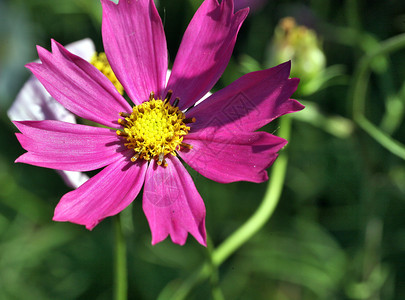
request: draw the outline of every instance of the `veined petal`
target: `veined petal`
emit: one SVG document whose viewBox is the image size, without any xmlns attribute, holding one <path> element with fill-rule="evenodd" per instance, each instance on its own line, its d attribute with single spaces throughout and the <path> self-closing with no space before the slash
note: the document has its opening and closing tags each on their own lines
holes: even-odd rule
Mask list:
<svg viewBox="0 0 405 300">
<path fill-rule="evenodd" d="M 53 99 L 40 82 L 32 74 L 18 94 L 10 109 L 7 112 L 9 117 L 12 121 L 29 120 L 42 120 L 46 119 L 51 120 L 57 120 L 72 123 L 77 123 L 74 115 L 63 107 L 60 103 Z M 85 60 L 89 61 L 95 52 L 95 46 L 91 39 L 88 38 L 66 45 L 66 49 L 72 53 L 79 56 Z M 58 172 L 69 187 L 76 188 L 87 180 L 88 176 L 80 172 L 68 171 L 63 171 L 59 170 Z"/>
<path fill-rule="evenodd" d="M 179 107 L 183 109 L 187 108 L 193 104 L 211 90 L 222 74 L 226 67 L 231 56 L 240 26 L 248 14 L 248 9 L 244 9 L 234 13 L 233 0 L 223 0 L 219 5 L 217 0 L 207 0 L 202 3 L 191 21 L 184 35 L 174 63 L 171 76 L 166 90 L 173 90 L 173 100 L 176 96 L 180 98 Z"/>
<path fill-rule="evenodd" d="M 191 130 L 188 136 L 189 138 L 201 131 L 214 129 L 235 134 L 239 132 L 253 131 L 262 127 L 279 116 L 301 110 L 305 107 L 297 101 L 289 98 L 295 91 L 299 82 L 297 78 L 289 79 L 290 67 L 290 61 L 270 69 L 249 73 L 243 76 L 228 86 L 217 92 L 186 113 L 187 117 L 196 117 L 196 122 L 190 125 Z"/>
<path fill-rule="evenodd" d="M 115 74 L 129 96 L 135 104 L 139 104 L 147 100 L 152 91 L 158 96 L 162 96 L 165 82 L 168 61 L 167 60 L 167 49 L 166 40 L 161 19 L 154 4 L 153 0 L 120 0 L 118 4 L 115 4 L 109 0 L 102 0 L 103 12 L 102 29 L 103 41 L 106 54 L 109 62 Z"/>
<path fill-rule="evenodd" d="M 54 100 L 39 81 L 33 76 L 31 76 L 20 91 L 17 96 L 13 104 L 7 112 L 9 117 L 12 121 L 29 120 L 42 120 L 46 119 L 51 120 L 58 120 L 71 123 L 75 123 L 75 119 L 74 115 L 65 109 L 61 104 Z M 91 39 L 87 38 L 67 45 L 66 49 L 86 60 L 89 60 L 95 52 L 95 47 Z"/>
<path fill-rule="evenodd" d="M 101 128 L 50 120 L 43 121 L 18 121 L 14 122 L 22 134 L 16 133 L 17 137 L 23 148 L 28 151 L 15 161 L 38 166 L 61 170 L 74 171 L 87 171 L 100 168 L 115 161 L 124 155 L 118 152 L 127 150 L 114 131 L 109 129 Z"/>
<path fill-rule="evenodd" d="M 64 195 L 56 207 L 53 219 L 55 221 L 66 221 L 78 224 L 85 225 L 87 229 L 91 230 L 102 220 L 107 217 L 117 214 L 127 207 L 137 196 L 143 184 L 147 167 L 147 163 L 143 161 L 132 163 L 124 157 L 105 168 L 96 175 L 87 181 L 77 189 Z"/>
<path fill-rule="evenodd" d="M 210 131 L 204 131 L 204 135 L 189 137 L 187 135 L 184 141 L 194 147 L 187 152 L 183 151 L 179 153 L 186 163 L 202 175 L 217 182 L 224 183 L 228 183 L 238 181 L 262 182 L 268 179 L 266 169 L 273 163 L 277 156 L 277 152 L 286 145 L 287 141 L 279 137 L 263 132 L 244 133 L 240 132 L 238 134 L 219 132 L 214 129 Z"/>
<path fill-rule="evenodd" d="M 151 162 L 146 175 L 143 200 L 143 209 L 150 226 L 152 237 L 152 245 L 164 240 L 169 234 L 173 242 L 182 245 L 186 242 L 188 232 L 192 234 L 200 244 L 206 246 L 205 215 L 205 208 L 203 200 L 196 189 L 191 177 L 181 163 L 176 157 L 171 156 L 165 159 L 168 164 L 165 168 L 158 166 L 155 161 Z"/>
<path fill-rule="evenodd" d="M 104 75 L 88 62 L 77 56 L 72 54 L 56 41 L 52 40 L 52 53 L 38 46 L 38 53 L 42 63 L 30 63 L 27 66 L 52 96 L 67 109 L 77 115 L 86 119 L 111 127 L 118 127 L 118 112 L 131 112 L 131 107 L 119 93 L 114 86 Z"/>
</svg>

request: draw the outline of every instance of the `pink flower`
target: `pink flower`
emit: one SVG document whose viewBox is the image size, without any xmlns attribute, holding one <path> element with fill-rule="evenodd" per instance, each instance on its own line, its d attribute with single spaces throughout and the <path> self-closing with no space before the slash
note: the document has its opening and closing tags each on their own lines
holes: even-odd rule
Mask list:
<svg viewBox="0 0 405 300">
<path fill-rule="evenodd" d="M 51 53 L 38 46 L 38 53 L 42 63 L 32 63 L 27 66 L 56 100 L 76 115 L 114 129 L 87 126 L 50 120 L 15 122 L 21 133 L 16 135 L 26 152 L 15 161 L 61 170 L 87 171 L 105 167 L 96 175 L 75 190 L 64 195 L 55 210 L 54 220 L 83 224 L 90 230 L 106 217 L 119 213 L 133 201 L 143 187 L 143 209 L 150 226 L 153 245 L 170 235 L 173 242 L 183 246 L 190 232 L 200 244 L 206 245 L 205 206 L 191 178 L 179 158 L 206 177 L 221 183 L 240 181 L 262 182 L 268 179 L 266 169 L 275 161 L 278 151 L 288 142 L 267 132 L 254 132 L 278 116 L 303 109 L 303 105 L 289 98 L 297 87 L 299 79 L 289 79 L 290 63 L 285 63 L 274 68 L 248 74 L 189 109 L 213 87 L 223 72 L 230 58 L 240 26 L 248 14 L 248 8 L 234 13 L 233 0 L 223 0 L 220 5 L 216 0 L 206 0 L 197 11 L 186 31 L 176 57 L 170 77 L 166 86 L 167 56 L 166 42 L 161 20 L 152 0 L 122 1 L 117 5 L 107 0 L 102 0 L 103 12 L 102 34 L 106 54 L 114 72 L 135 106 L 131 107 L 117 91 L 108 79 L 86 61 L 72 54 L 53 40 Z"/>
</svg>

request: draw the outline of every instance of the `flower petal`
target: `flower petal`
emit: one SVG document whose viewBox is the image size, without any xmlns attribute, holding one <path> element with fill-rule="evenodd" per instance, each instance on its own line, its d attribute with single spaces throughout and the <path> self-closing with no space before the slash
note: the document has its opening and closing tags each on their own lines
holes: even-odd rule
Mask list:
<svg viewBox="0 0 405 300">
<path fill-rule="evenodd" d="M 109 62 L 116 76 L 125 89 L 131 99 L 135 104 L 139 104 L 147 100 L 152 91 L 158 96 L 162 96 L 163 91 L 166 79 L 167 63 L 168 65 L 166 40 L 161 19 L 154 4 L 153 0 L 120 0 L 118 4 L 115 4 L 109 0 L 102 0 L 103 12 L 102 29 L 103 41 L 106 54 Z"/>
<path fill-rule="evenodd" d="M 23 148 L 28 152 L 19 157 L 16 161 L 33 165 L 61 170 L 74 171 L 87 171 L 97 169 L 107 165 L 122 157 L 123 153 L 117 153 L 126 149 L 114 131 L 109 129 L 62 122 L 50 120 L 43 121 L 18 121 L 14 122 L 22 134 L 17 133 L 17 137 Z"/>
<path fill-rule="evenodd" d="M 143 209 L 149 223 L 152 235 L 152 245 L 164 240 L 169 234 L 173 242 L 182 245 L 186 242 L 188 231 L 192 234 L 200 244 L 206 246 L 205 215 L 205 208 L 203 200 L 196 189 L 191 177 L 181 163 L 178 158 L 171 156 L 166 159 L 168 166 L 164 167 L 158 166 L 155 161 L 151 162 L 146 175 L 143 200 Z"/>
<path fill-rule="evenodd" d="M 38 53 L 42 63 L 30 63 L 27 66 L 53 97 L 66 108 L 75 114 L 86 119 L 108 126 L 118 127 L 119 112 L 131 112 L 131 107 L 115 88 L 113 84 L 99 71 L 89 63 L 77 56 L 72 54 L 56 41 L 52 40 L 52 48 L 53 54 L 38 46 Z"/>
<path fill-rule="evenodd" d="M 248 9 L 244 9 L 234 13 L 233 4 L 233 0 L 223 0 L 219 5 L 217 0 L 207 0 L 202 3 L 191 21 L 184 35 L 174 63 L 171 76 L 166 90 L 173 90 L 173 98 L 180 97 L 179 107 L 182 109 L 188 108 L 208 92 L 209 92 L 221 76 L 227 65 L 231 56 L 240 26 L 248 14 Z"/>
<path fill-rule="evenodd" d="M 32 74 L 18 94 L 10 109 L 7 112 L 9 117 L 12 121 L 29 120 L 42 120 L 46 119 L 51 120 L 57 120 L 72 123 L 76 123 L 75 116 L 63 107 L 60 103 L 53 99 L 40 82 Z M 86 60 L 89 61 L 95 52 L 95 46 L 91 39 L 88 38 L 66 45 L 66 49 Z M 87 180 L 88 176 L 80 172 L 66 171 L 59 170 L 58 172 L 68 186 L 76 188 Z"/>
<path fill-rule="evenodd" d="M 242 132 L 257 130 L 279 116 L 301 110 L 305 107 L 297 101 L 288 98 L 293 94 L 297 87 L 299 80 L 295 78 L 289 79 L 290 67 L 290 61 L 270 69 L 250 73 L 243 76 L 225 88 L 215 93 L 197 106 L 191 109 L 186 113 L 187 117 L 196 117 L 196 122 L 190 125 L 191 130 L 188 136 L 189 138 L 201 131 L 214 129 L 228 132 L 232 135 Z"/>
<path fill-rule="evenodd" d="M 71 123 L 75 123 L 75 117 L 60 104 L 52 98 L 40 82 L 33 76 L 31 76 L 21 89 L 11 107 L 7 112 L 9 117 L 12 121 L 29 120 L 42 120 L 47 119 L 64 121 Z M 95 47 L 91 39 L 87 38 L 67 45 L 66 49 L 86 60 L 89 60 L 95 52 Z"/>
<path fill-rule="evenodd" d="M 179 155 L 183 158 L 185 162 L 202 175 L 217 182 L 224 183 L 228 183 L 238 181 L 262 182 L 268 179 L 266 169 L 273 163 L 277 156 L 277 152 L 288 142 L 281 138 L 265 132 L 241 133 L 235 134 L 215 131 L 213 128 L 211 131 L 204 131 L 204 135 L 199 135 L 198 139 L 194 138 L 185 137 L 184 141 L 193 146 L 192 150 L 179 152 Z"/>
<path fill-rule="evenodd" d="M 66 194 L 62 198 L 55 209 L 53 221 L 66 221 L 78 224 L 85 225 L 87 229 L 91 230 L 102 220 L 107 217 L 117 214 L 127 207 L 137 196 L 143 184 L 147 167 L 147 163 L 144 161 L 133 163 L 124 158 L 108 166 L 86 182 L 77 189 Z"/>
</svg>

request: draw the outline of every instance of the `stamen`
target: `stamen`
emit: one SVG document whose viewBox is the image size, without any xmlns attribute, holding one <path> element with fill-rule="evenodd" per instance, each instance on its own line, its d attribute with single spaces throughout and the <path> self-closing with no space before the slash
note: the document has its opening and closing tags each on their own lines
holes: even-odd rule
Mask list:
<svg viewBox="0 0 405 300">
<path fill-rule="evenodd" d="M 138 159 L 140 155 L 140 153 L 136 153 L 132 158 L 131 156 L 131 162 L 136 162 L 137 158 Z"/>
<path fill-rule="evenodd" d="M 123 126 L 125 126 L 129 123 L 124 119 L 118 119 L 118 123 Z"/>
<path fill-rule="evenodd" d="M 180 146 L 186 148 L 191 149 L 194 147 L 192 145 L 182 142 L 180 145 Z"/>
<path fill-rule="evenodd" d="M 117 121 L 122 126 L 121 130 L 117 130 L 117 135 L 125 138 L 124 145 L 129 149 L 133 149 L 134 154 L 131 158 L 132 163 L 141 159 L 148 161 L 155 160 L 157 164 L 164 167 L 168 165 L 165 158 L 169 155 L 176 156 L 176 151 L 180 151 L 182 148 L 191 150 L 192 146 L 182 142 L 184 136 L 188 134 L 190 127 L 186 125 L 185 119 L 188 123 L 196 121 L 194 117 L 186 119 L 184 114 L 178 107 L 174 107 L 169 101 L 172 92 L 169 90 L 165 100 L 158 99 L 154 99 L 142 103 L 133 107 L 131 115 L 124 112 L 120 113 L 121 118 Z M 177 99 L 174 101 L 177 106 L 179 100 Z M 153 92 L 150 97 L 154 97 Z"/>
<path fill-rule="evenodd" d="M 162 163 L 164 159 L 164 154 L 162 153 L 160 153 L 158 159 L 157 163 L 158 165 L 162 165 Z"/>
<path fill-rule="evenodd" d="M 149 97 L 149 101 L 152 101 L 150 100 L 154 99 L 154 92 L 151 92 Z"/>
<path fill-rule="evenodd" d="M 118 136 L 127 137 L 128 137 L 128 134 L 127 133 L 123 131 L 117 130 L 116 133 Z"/>
<path fill-rule="evenodd" d="M 165 98 L 166 99 L 169 101 L 172 95 L 173 91 L 171 90 L 169 90 L 166 95 Z"/>
<path fill-rule="evenodd" d="M 125 118 L 129 118 L 131 115 L 131 114 L 123 112 L 120 112 L 119 115 Z"/>
<path fill-rule="evenodd" d="M 178 98 L 180 97 L 176 97 L 173 103 L 173 107 L 177 107 L 178 104 L 180 99 Z"/>
<path fill-rule="evenodd" d="M 196 120 L 196 118 L 194 117 L 190 118 L 186 118 L 182 121 L 186 124 L 189 123 L 194 123 Z"/>
</svg>

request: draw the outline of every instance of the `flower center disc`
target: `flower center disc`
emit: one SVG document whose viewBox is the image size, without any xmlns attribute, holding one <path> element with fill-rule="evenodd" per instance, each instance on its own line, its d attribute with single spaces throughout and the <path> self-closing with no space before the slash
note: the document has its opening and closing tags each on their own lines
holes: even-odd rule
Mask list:
<svg viewBox="0 0 405 300">
<path fill-rule="evenodd" d="M 176 107 L 171 105 L 168 96 L 165 100 L 155 99 L 151 93 L 150 100 L 134 107 L 131 114 L 119 113 L 125 119 L 119 119 L 118 123 L 123 126 L 123 131 L 118 130 L 117 134 L 127 139 L 124 145 L 129 149 L 134 149 L 135 154 L 130 160 L 134 162 L 139 158 L 149 161 L 153 158 L 160 165 L 166 166 L 165 156 L 169 154 L 176 156 L 176 151 L 182 147 L 191 148 L 191 146 L 182 142 L 185 135 L 189 132 L 190 128 L 185 124 L 195 121 L 195 119 L 186 119 L 184 113 Z"/>
</svg>

